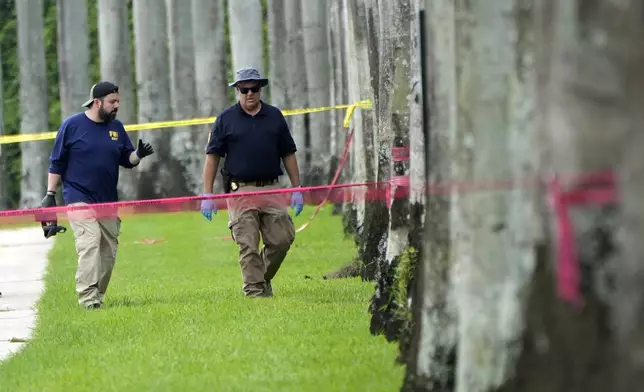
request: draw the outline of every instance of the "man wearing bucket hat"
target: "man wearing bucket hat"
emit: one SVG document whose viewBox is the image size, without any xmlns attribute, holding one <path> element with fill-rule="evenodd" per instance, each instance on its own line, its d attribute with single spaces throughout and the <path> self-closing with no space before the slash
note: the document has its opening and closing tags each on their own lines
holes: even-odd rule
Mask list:
<svg viewBox="0 0 644 392">
<path fill-rule="evenodd" d="M 155 152 L 150 145 L 139 140 L 137 149 L 135 149 L 121 122 L 115 118 L 120 104 L 118 86 L 108 81 L 103 81 L 92 86 L 89 98 L 83 105 L 86 109 L 65 119 L 58 130 L 50 157 L 47 192 L 40 205 L 45 208 L 56 206 L 55 196 L 57 187 L 62 183 L 62 191 L 63 201 L 68 205 L 84 205 L 96 203 L 118 202 L 117 189 L 119 166 L 130 169 L 138 165 L 141 159 Z M 76 288 L 79 304 L 88 309 L 100 308 L 107 289 L 115 262 L 120 228 L 119 216 L 109 217 L 98 216 L 90 209 L 68 211 L 68 219 L 75 238 L 75 244 L 78 256 L 78 265 L 76 275 Z"/>
<path fill-rule="evenodd" d="M 278 179 L 283 173 L 280 166 L 282 162 L 294 189 L 300 187 L 298 164 L 295 155 L 297 149 L 284 116 L 279 109 L 261 100 L 261 89 L 268 84 L 268 79 L 261 77 L 257 69 L 248 67 L 237 70 L 235 80 L 229 85 L 238 91 L 238 102 L 223 111 L 217 118 L 212 127 L 206 149 L 206 159 L 203 172 L 203 195 L 212 195 L 214 182 L 221 157 L 226 158 L 221 173 L 224 178 L 225 192 L 249 192 L 276 189 L 280 187 Z M 277 273 L 295 238 L 294 224 L 285 206 L 286 201 L 283 194 L 272 194 L 259 197 L 228 198 L 229 229 L 239 248 L 239 255 L 244 295 L 251 297 L 269 297 L 273 295 L 271 282 Z M 213 213 L 217 212 L 213 199 L 202 200 L 201 213 L 210 221 Z M 303 209 L 303 197 L 300 191 L 291 194 L 291 208 L 295 209 L 296 217 Z M 264 244 L 262 251 L 258 249 L 260 233 Z"/>
</svg>

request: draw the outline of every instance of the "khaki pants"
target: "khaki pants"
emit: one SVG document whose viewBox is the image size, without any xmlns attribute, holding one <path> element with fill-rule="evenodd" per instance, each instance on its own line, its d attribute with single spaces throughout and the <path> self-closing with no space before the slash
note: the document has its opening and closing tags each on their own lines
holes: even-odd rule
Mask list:
<svg viewBox="0 0 644 392">
<path fill-rule="evenodd" d="M 295 228 L 285 204 L 291 197 L 287 194 L 276 194 L 274 195 L 254 196 L 228 199 L 229 226 L 233 238 L 239 249 L 239 260 L 243 284 L 242 288 L 246 296 L 261 296 L 272 295 L 271 280 L 275 277 L 295 238 Z M 247 192 L 268 190 L 280 188 L 279 183 L 262 187 L 248 186 L 241 186 L 237 192 Z M 260 233 L 264 246 L 260 252 L 259 248 Z"/>
<path fill-rule="evenodd" d="M 121 221 L 118 217 L 97 219 L 91 210 L 68 211 L 68 219 L 75 238 L 75 243 L 78 260 L 76 276 L 76 290 L 79 304 L 86 306 L 102 303 L 110 281 L 115 262 Z M 87 203 L 73 203 L 69 205 L 83 205 Z"/>
</svg>

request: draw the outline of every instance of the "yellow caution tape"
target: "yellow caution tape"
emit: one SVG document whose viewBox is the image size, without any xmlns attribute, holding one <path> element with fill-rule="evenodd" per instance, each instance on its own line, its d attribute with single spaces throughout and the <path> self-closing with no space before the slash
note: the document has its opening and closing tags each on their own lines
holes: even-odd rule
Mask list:
<svg viewBox="0 0 644 392">
<path fill-rule="evenodd" d="M 129 124 L 124 126 L 126 131 L 136 131 L 162 129 L 167 128 L 197 125 L 212 124 L 216 119 L 216 117 L 203 117 L 191 119 L 154 122 L 138 124 Z M 348 127 L 348 122 L 355 108 L 358 107 L 365 109 L 369 109 L 373 106 L 370 100 L 365 100 L 350 104 L 344 104 L 332 106 L 313 108 L 282 110 L 283 116 L 289 116 L 333 110 L 342 109 L 348 109 L 344 127 Z M 37 141 L 55 139 L 57 131 L 52 132 L 48 132 L 28 134 L 4 135 L 0 135 L 0 144 L 7 144 L 31 141 Z"/>
<path fill-rule="evenodd" d="M 353 105 L 347 110 L 343 123 L 343 127 L 348 129 L 350 121 L 352 117 L 356 107 L 357 106 Z"/>
<path fill-rule="evenodd" d="M 372 107 L 372 102 L 369 100 L 364 100 L 355 103 L 349 106 L 343 122 L 343 127 L 348 129 L 350 121 L 356 108 L 359 107 L 363 109 L 371 109 Z"/>
<path fill-rule="evenodd" d="M 30 141 L 37 141 L 50 139 L 54 139 L 57 133 L 58 132 L 43 132 L 45 133 L 24 134 L 10 135 L 6 135 L 0 136 L 0 144 L 7 144 L 23 142 Z"/>
</svg>

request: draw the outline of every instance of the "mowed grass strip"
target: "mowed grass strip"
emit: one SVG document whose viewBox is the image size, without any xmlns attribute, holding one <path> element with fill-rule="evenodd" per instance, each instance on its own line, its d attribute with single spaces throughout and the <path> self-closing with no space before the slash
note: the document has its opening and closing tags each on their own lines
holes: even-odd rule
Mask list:
<svg viewBox="0 0 644 392">
<path fill-rule="evenodd" d="M 38 306 L 39 320 L 32 339 L 20 354 L 0 364 L 0 390 L 7 391 L 280 391 L 397 391 L 405 371 L 395 363 L 398 346 L 369 334 L 368 302 L 374 286 L 357 279 L 323 280 L 322 275 L 347 263 L 354 256 L 354 243 L 343 236 L 340 217 L 333 217 L 326 207 L 298 237 L 273 285 L 275 297 L 264 299 L 243 298 L 236 245 L 230 240 L 226 212 L 222 211 L 209 223 L 197 212 L 188 213 L 124 217 L 117 262 L 103 310 L 85 311 L 77 306 L 74 282 L 76 259 L 72 231 L 57 236 L 47 273 L 45 291 Z M 309 207 L 295 221 L 297 228 L 306 221 L 312 211 Z"/>
</svg>

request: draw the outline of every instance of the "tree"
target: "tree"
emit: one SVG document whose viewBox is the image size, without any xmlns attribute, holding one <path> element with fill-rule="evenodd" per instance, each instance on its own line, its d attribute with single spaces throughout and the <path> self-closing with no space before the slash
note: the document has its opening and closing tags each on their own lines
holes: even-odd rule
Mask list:
<svg viewBox="0 0 644 392">
<path fill-rule="evenodd" d="M 349 32 L 349 45 L 355 45 L 355 50 L 349 53 L 349 87 L 350 101 L 355 102 L 362 99 L 372 99 L 378 96 L 378 60 L 377 11 L 373 8 L 373 4 L 361 0 L 346 4 L 350 13 Z M 384 248 L 385 244 L 383 236 L 386 232 L 387 222 L 387 214 L 384 202 L 365 202 L 362 190 L 358 189 L 353 191 L 352 206 L 345 219 L 346 231 L 354 233 L 358 247 L 358 259 L 362 265 L 361 275 L 364 280 L 374 280 L 379 258 L 384 258 Z M 378 111 L 378 101 L 374 100 L 373 110 L 365 111 L 357 111 L 353 121 L 356 128 L 352 153 L 355 160 L 353 166 L 353 181 L 357 183 L 371 183 L 376 181 L 376 165 L 374 125 L 376 124 L 375 116 Z M 350 97 L 361 97 L 354 100 Z"/>
<path fill-rule="evenodd" d="M 195 52 L 193 42 L 194 38 L 192 28 L 192 8 L 185 5 L 185 1 L 177 0 L 166 0 L 166 4 L 168 35 L 170 82 L 170 91 L 172 112 L 174 119 L 193 119 L 197 113 L 195 75 Z M 188 194 L 200 194 L 202 190 L 201 172 L 203 165 L 204 150 L 207 139 L 204 133 L 199 133 L 189 127 L 176 127 L 170 136 L 170 153 L 176 164 L 175 171 L 180 172 L 183 184 Z"/>
<path fill-rule="evenodd" d="M 290 78 L 287 71 L 288 67 L 288 57 L 284 55 L 288 50 L 287 28 L 285 16 L 285 0 L 272 0 L 268 2 L 268 35 L 269 57 L 269 75 L 271 82 L 268 87 L 271 103 L 279 108 L 284 109 L 289 108 L 290 103 L 287 99 L 287 80 Z"/>
<path fill-rule="evenodd" d="M 257 69 L 262 75 L 266 73 L 264 65 L 264 46 L 262 30 L 263 26 L 262 11 L 260 0 L 228 0 L 228 7 L 229 17 L 230 39 L 232 54 L 232 63 L 234 71 L 244 67 L 252 67 Z"/>
<path fill-rule="evenodd" d="M 328 12 L 327 0 L 308 0 L 301 2 L 303 42 L 304 50 L 304 63 L 306 70 L 306 90 L 308 94 L 308 104 L 312 107 L 319 107 L 328 106 L 330 101 L 330 75 L 331 64 L 328 51 L 328 39 L 327 34 Z M 330 113 L 326 112 L 308 113 L 310 142 L 310 160 L 307 172 L 307 185 L 326 185 L 330 170 L 331 148 Z"/>
<path fill-rule="evenodd" d="M 229 89 L 227 80 L 228 62 L 226 56 L 227 41 L 225 31 L 227 20 L 225 16 L 227 3 L 223 0 L 192 0 L 192 19 L 193 41 L 195 56 L 195 78 L 198 115 L 204 117 L 218 116 L 228 105 L 228 95 Z M 200 138 L 197 144 L 197 153 L 203 156 L 211 125 L 210 123 L 197 131 L 191 130 L 198 133 Z M 216 176 L 214 192 L 223 192 L 222 176 Z"/>
<path fill-rule="evenodd" d="M 307 78 L 305 62 L 301 6 L 302 2 L 298 0 L 284 0 L 287 39 L 288 45 L 288 49 L 286 54 L 287 60 L 287 74 L 289 75 L 287 87 L 287 100 L 292 105 L 300 107 L 309 107 L 307 91 Z M 298 148 L 296 154 L 301 178 L 306 178 L 309 168 L 308 156 L 309 143 L 307 142 L 308 128 L 307 119 L 309 115 L 300 115 L 287 118 L 288 122 L 293 134 L 293 138 Z"/>
<path fill-rule="evenodd" d="M 527 325 L 520 342 L 521 354 L 516 363 L 514 375 L 499 390 L 606 391 L 636 390 L 641 383 L 642 366 L 637 357 L 642 348 L 642 284 L 641 245 L 643 216 L 641 207 L 642 183 L 641 137 L 644 78 L 641 68 L 644 63 L 644 52 L 639 43 L 644 32 L 641 17 L 644 11 L 641 2 L 628 1 L 618 4 L 608 1 L 584 2 L 576 9 L 569 3 L 549 0 L 540 3 L 536 10 L 539 129 L 544 149 L 541 156 L 541 171 L 560 176 L 561 193 L 566 194 L 596 191 L 611 185 L 611 181 L 588 181 L 598 173 L 616 174 L 616 199 L 607 199 L 599 204 L 570 206 L 579 260 L 557 260 L 555 237 L 560 228 L 555 215 L 544 208 L 544 214 L 549 220 L 537 259 L 534 280 L 525 312 Z M 558 276 L 562 262 L 572 264 L 580 279 L 568 281 L 573 276 Z"/>
<path fill-rule="evenodd" d="M 347 78 L 347 58 L 346 43 L 344 37 L 346 33 L 346 13 L 341 0 L 333 0 L 328 2 L 329 21 L 327 25 L 327 32 L 329 59 L 331 63 L 330 72 L 330 105 L 334 106 L 348 103 Z M 338 168 L 340 158 L 343 154 L 348 137 L 348 131 L 343 128 L 344 112 L 340 110 L 336 110 L 330 114 L 330 151 L 331 155 L 329 184 Z M 336 182 L 340 183 L 350 180 L 350 163 L 346 161 Z M 341 214 L 343 206 L 341 202 L 335 202 L 333 214 Z"/>
<path fill-rule="evenodd" d="M 399 181 L 409 176 L 408 162 L 401 160 L 394 162 L 392 158 L 392 148 L 409 148 L 409 108 L 408 95 L 410 84 L 411 7 L 410 0 L 400 0 L 396 2 L 379 2 L 380 21 L 379 66 L 379 93 L 376 99 L 379 110 L 377 115 L 378 173 L 378 181 L 388 183 L 390 197 L 385 202 L 388 218 L 381 241 L 386 241 L 386 247 L 378 257 L 376 273 L 376 287 L 371 306 L 371 332 L 375 334 L 382 331 L 389 340 L 398 339 L 404 319 L 398 314 L 398 310 L 405 307 L 406 298 L 396 298 L 394 287 L 398 268 L 410 267 L 407 265 L 399 266 L 403 254 L 409 247 L 409 203 L 406 197 L 395 197 L 399 188 L 409 186 Z M 382 201 L 371 201 L 380 208 Z M 378 219 L 384 221 L 384 216 Z"/>
<path fill-rule="evenodd" d="M 45 63 L 45 52 L 43 38 L 43 5 L 42 0 L 26 0 L 16 2 L 18 33 L 18 50 L 20 65 L 20 110 L 21 116 L 20 125 L 21 133 L 25 134 L 38 133 L 48 131 L 48 86 Z M 22 169 L 21 173 L 20 208 L 31 208 L 39 206 L 43 195 L 42 189 L 46 186 L 48 168 L 49 144 L 41 141 L 30 141 L 21 144 Z"/>
<path fill-rule="evenodd" d="M 459 162 L 454 180 L 473 185 L 474 189 L 461 192 L 454 206 L 461 220 L 459 225 L 454 225 L 459 239 L 454 250 L 458 277 L 455 294 L 459 300 L 458 314 L 459 334 L 456 383 L 458 391 L 487 391 L 499 387 L 512 373 L 512 367 L 517 357 L 517 341 L 521 337 L 524 319 L 520 316 L 526 302 L 534 266 L 535 246 L 530 234 L 532 218 L 529 194 L 513 187 L 496 190 L 477 189 L 477 184 L 515 178 L 523 180 L 534 173 L 534 168 L 518 165 L 531 151 L 524 151 L 520 136 L 528 137 L 536 131 L 530 106 L 534 103 L 532 79 L 533 67 L 527 60 L 535 53 L 530 41 L 532 25 L 529 8 L 517 0 L 500 0 L 484 6 L 478 3 L 460 4 L 457 22 L 457 59 L 460 69 L 457 79 L 459 95 L 457 131 L 461 136 L 456 144 L 464 159 Z"/>
<path fill-rule="evenodd" d="M 270 0 L 267 5 L 268 54 L 269 62 L 269 74 L 270 82 L 267 90 L 270 97 L 270 103 L 283 110 L 289 108 L 291 105 L 288 98 L 288 56 L 284 55 L 289 51 L 287 27 L 285 15 L 285 0 Z M 286 187 L 290 186 L 290 182 L 287 176 L 281 176 L 280 181 L 281 185 Z M 287 173 L 282 162 L 280 162 L 282 172 Z M 298 150 L 305 146 L 297 144 Z M 294 130 L 290 129 L 293 135 Z"/>
<path fill-rule="evenodd" d="M 7 155 L 5 151 L 6 149 L 5 145 L 0 144 L 0 210 L 8 209 L 8 175 L 7 177 L 8 170 L 7 163 L 8 165 Z M 4 104 L 4 96 L 2 87 L 3 85 L 3 76 L 2 67 L 0 67 L 0 136 L 5 135 Z M 0 64 L 2 64 L 2 59 L 3 55 L 0 50 Z"/>
<path fill-rule="evenodd" d="M 417 336 L 415 321 L 418 317 L 418 307 L 415 303 L 423 299 L 419 294 L 419 286 L 418 279 L 422 280 L 424 272 L 422 262 L 428 251 L 424 245 L 424 233 L 426 205 L 428 200 L 443 202 L 445 198 L 434 193 L 430 196 L 427 191 L 427 172 L 426 149 L 432 147 L 426 139 L 425 126 L 429 113 L 424 113 L 424 104 L 427 86 L 423 85 L 421 56 L 426 50 L 420 46 L 425 43 L 421 38 L 421 24 L 425 21 L 420 16 L 424 6 L 424 0 L 412 0 L 411 5 L 410 38 L 410 69 L 408 105 L 409 109 L 409 196 L 408 237 L 409 247 L 404 254 L 404 263 L 402 267 L 397 267 L 395 286 L 396 303 L 402 308 L 398 310 L 402 322 L 399 340 L 400 348 L 399 361 L 407 365 L 407 375 L 413 374 L 413 370 L 417 368 L 417 360 L 418 353 L 414 348 L 414 336 Z M 432 212 L 429 222 L 437 222 L 436 217 L 443 217 L 437 221 L 444 223 L 446 214 L 437 209 Z M 446 232 L 432 228 L 429 235 L 442 234 Z M 440 260 L 438 252 L 431 255 L 432 259 Z M 437 156 L 439 151 L 434 151 L 431 156 Z"/>
<path fill-rule="evenodd" d="M 58 55 L 61 111 L 62 119 L 82 111 L 81 104 L 88 99 L 90 87 L 89 78 L 89 39 L 87 21 L 87 0 L 56 0 L 57 21 Z"/>
<path fill-rule="evenodd" d="M 121 101 L 118 117 L 124 124 L 134 124 L 136 121 L 137 105 L 134 84 L 133 70 L 130 52 L 131 42 L 131 29 L 129 25 L 129 8 L 126 0 L 99 0 L 97 4 L 98 12 L 98 43 L 100 54 L 100 74 L 102 79 L 110 80 L 119 86 L 119 93 Z M 120 199 L 127 200 L 135 200 L 137 195 L 138 170 L 121 169 L 119 175 L 119 187 Z M 130 131 L 128 134 L 133 143 L 137 143 L 139 133 Z"/>
<path fill-rule="evenodd" d="M 153 0 L 133 0 L 134 34 L 136 53 L 135 61 L 136 65 L 137 94 L 138 106 L 138 123 L 157 121 L 170 120 L 172 111 L 170 88 L 169 56 L 167 42 L 167 24 L 165 2 Z M 172 128 L 162 130 L 140 131 L 141 137 L 152 144 L 156 152 L 142 161 L 136 170 L 140 170 L 138 196 L 142 198 L 177 196 L 185 195 L 188 191 L 185 186 L 180 165 L 176 164 L 167 134 L 174 132 Z"/>
<path fill-rule="evenodd" d="M 425 50 L 425 79 L 422 86 L 426 91 L 424 129 L 427 136 L 425 147 L 425 165 L 428 187 L 424 224 L 422 252 L 419 256 L 415 271 L 412 301 L 412 332 L 405 360 L 407 367 L 403 390 L 425 390 L 450 391 L 454 389 L 455 357 L 457 339 L 456 304 L 454 300 L 452 273 L 454 264 L 451 249 L 452 203 L 458 200 L 458 194 L 447 194 L 448 187 L 432 188 L 430 184 L 439 184 L 450 180 L 453 159 L 452 142 L 456 136 L 456 92 L 455 6 L 453 1 L 426 1 L 424 5 L 425 18 L 417 23 L 425 29 L 425 45 L 420 48 Z"/>
</svg>

